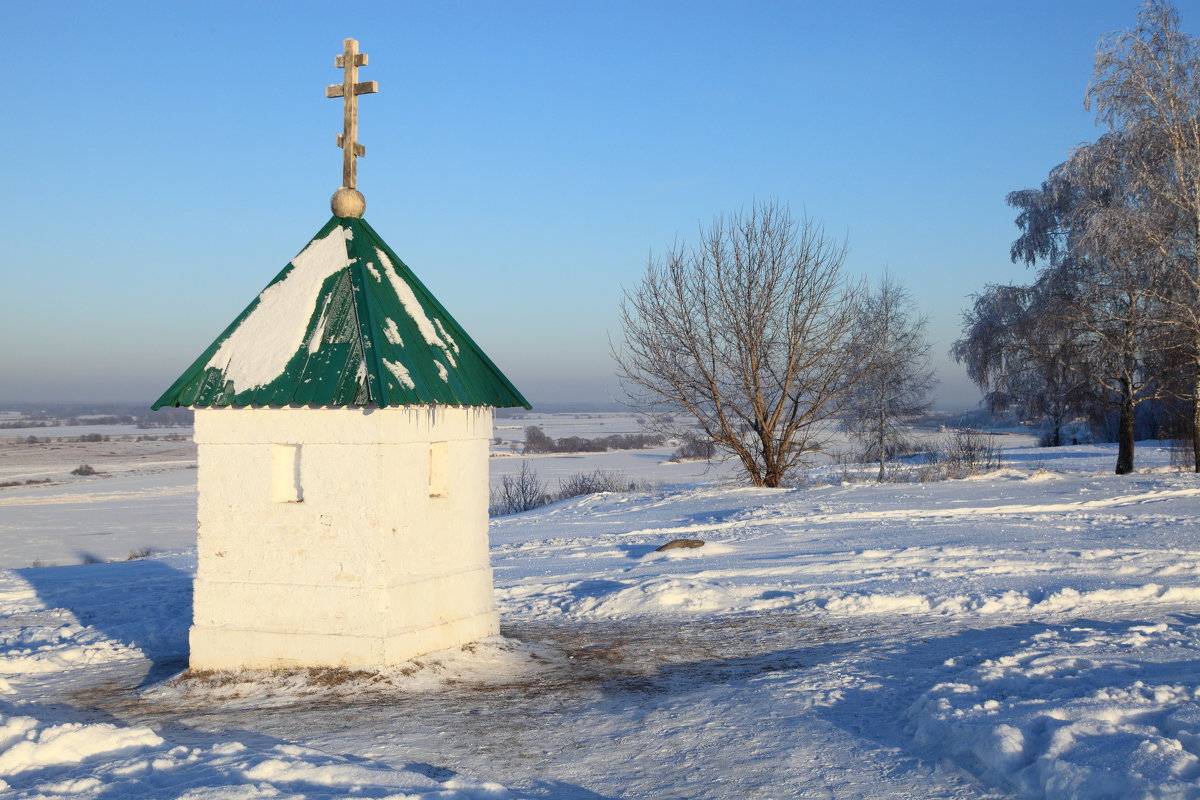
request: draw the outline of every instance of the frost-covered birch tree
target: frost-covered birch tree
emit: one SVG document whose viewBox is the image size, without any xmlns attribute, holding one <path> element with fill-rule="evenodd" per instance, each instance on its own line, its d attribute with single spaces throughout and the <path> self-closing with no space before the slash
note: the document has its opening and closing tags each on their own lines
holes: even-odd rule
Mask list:
<svg viewBox="0 0 1200 800">
<path fill-rule="evenodd" d="M 1093 79 L 1087 94 L 1087 106 L 1095 109 L 1099 122 L 1143 145 L 1123 152 L 1124 164 L 1156 204 L 1169 208 L 1179 224 L 1162 228 L 1147 243 L 1170 268 L 1169 291 L 1162 292 L 1161 299 L 1168 311 L 1160 321 L 1177 329 L 1189 368 L 1187 397 L 1192 407 L 1192 437 L 1194 470 L 1200 473 L 1200 41 L 1182 31 L 1176 9 L 1163 0 L 1148 0 L 1141 7 L 1134 28 L 1109 34 L 1098 46 Z"/>
<path fill-rule="evenodd" d="M 843 424 L 852 437 L 863 445 L 865 457 L 879 464 L 878 481 L 885 481 L 887 460 L 895 453 L 903 450 L 908 438 L 909 423 L 927 412 L 930 406 L 930 393 L 937 382 L 929 361 L 929 345 L 926 339 L 927 318 L 919 314 L 908 291 L 889 274 L 885 274 L 878 288 L 866 294 L 858 312 L 856 340 L 848 347 L 849 361 L 864 368 L 859 379 L 850 386 Z"/>
<path fill-rule="evenodd" d="M 1145 143 L 1121 134 L 1109 133 L 1095 143 L 1078 147 L 1067 161 L 1056 167 L 1040 188 L 1010 193 L 1008 203 L 1021 210 L 1016 221 L 1021 233 L 1011 248 L 1012 260 L 1042 265 L 1038 284 L 1053 285 L 1066 300 L 1059 315 L 1059 324 L 1071 332 L 1081 362 L 1074 366 L 1105 392 L 1119 412 L 1117 474 L 1132 472 L 1134 459 L 1134 423 L 1137 404 L 1160 395 L 1164 382 L 1148 368 L 1156 352 L 1176 345 L 1163 336 L 1161 299 L 1164 292 L 1164 259 L 1150 243 L 1161 222 L 1161 210 L 1128 166 L 1127 154 Z"/>
<path fill-rule="evenodd" d="M 984 392 L 988 406 L 993 412 L 1014 411 L 1024 418 L 1043 418 L 1050 429 L 1049 441 L 1054 446 L 1062 445 L 1062 428 L 1072 419 L 1091 410 L 1098 401 L 1087 373 L 1081 339 L 1070 323 L 1068 311 L 1074 301 L 1063 289 L 1050 282 L 1040 281 L 1031 286 L 991 285 L 974 297 L 972 306 L 963 313 L 963 336 L 952 345 L 951 355 L 966 366 L 968 377 Z"/>
<path fill-rule="evenodd" d="M 828 237 L 817 222 L 793 218 L 786 207 L 771 202 L 715 219 L 693 245 L 677 244 L 663 257 L 651 258 L 641 283 L 625 292 L 621 310 L 625 344 L 614 352 L 620 380 L 631 405 L 640 411 L 653 429 L 671 436 L 694 436 L 696 423 L 724 454 L 738 459 L 750 480 L 757 486 L 778 487 L 808 455 L 822 447 L 844 405 L 848 388 L 862 371 L 845 357 L 853 341 L 860 290 L 847 284 L 841 272 L 847 246 Z"/>
</svg>

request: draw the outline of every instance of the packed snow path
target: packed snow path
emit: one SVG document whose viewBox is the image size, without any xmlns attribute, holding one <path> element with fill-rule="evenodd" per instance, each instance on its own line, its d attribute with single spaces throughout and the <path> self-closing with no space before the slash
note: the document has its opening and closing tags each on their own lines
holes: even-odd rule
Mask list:
<svg viewBox="0 0 1200 800">
<path fill-rule="evenodd" d="M 0 775 L 7 787 L 0 797 L 313 797 L 793 798 L 1200 797 L 1200 479 L 1164 471 L 1112 477 L 1110 447 L 1008 452 L 1013 468 L 984 478 L 933 484 L 851 485 L 772 490 L 703 486 L 585 497 L 493 522 L 493 555 L 504 636 L 377 675 L 327 670 L 175 677 L 185 662 L 193 554 L 185 550 L 135 562 L 0 571 Z M 100 516 L 109 508 L 128 525 L 139 506 L 115 499 L 94 503 Z M 178 500 L 148 491 L 141 509 L 151 520 Z M 682 536 L 707 540 L 703 548 L 655 553 L 656 545 Z"/>
</svg>

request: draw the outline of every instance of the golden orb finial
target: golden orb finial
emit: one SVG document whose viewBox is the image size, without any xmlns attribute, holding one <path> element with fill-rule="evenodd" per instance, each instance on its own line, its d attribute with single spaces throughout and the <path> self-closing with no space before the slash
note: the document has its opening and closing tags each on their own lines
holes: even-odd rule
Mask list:
<svg viewBox="0 0 1200 800">
<path fill-rule="evenodd" d="M 361 218 L 365 210 L 365 199 L 362 193 L 353 188 L 341 187 L 331 197 L 331 208 L 334 215 L 343 218 L 351 217 L 356 218 Z"/>
</svg>

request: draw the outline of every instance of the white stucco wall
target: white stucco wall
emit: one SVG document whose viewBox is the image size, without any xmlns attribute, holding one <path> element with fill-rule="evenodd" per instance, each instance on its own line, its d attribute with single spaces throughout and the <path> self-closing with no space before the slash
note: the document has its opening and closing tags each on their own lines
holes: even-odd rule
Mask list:
<svg viewBox="0 0 1200 800">
<path fill-rule="evenodd" d="M 491 409 L 436 407 L 346 409 L 290 408 L 197 409 L 194 430 L 199 452 L 199 534 L 191 649 L 192 669 L 309 666 L 368 666 L 400 663 L 421 654 L 462 644 L 498 632 L 487 547 L 488 442 L 491 432 Z"/>
</svg>

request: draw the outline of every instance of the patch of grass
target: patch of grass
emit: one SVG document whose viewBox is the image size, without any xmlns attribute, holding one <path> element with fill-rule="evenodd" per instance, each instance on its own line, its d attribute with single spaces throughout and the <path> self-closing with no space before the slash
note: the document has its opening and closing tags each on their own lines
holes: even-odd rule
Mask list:
<svg viewBox="0 0 1200 800">
<path fill-rule="evenodd" d="M 416 672 L 416 667 L 410 663 L 399 668 L 391 668 L 386 672 L 338 667 L 323 667 L 276 669 L 240 669 L 216 670 L 188 669 L 168 681 L 168 685 L 185 688 L 189 691 L 205 692 L 242 685 L 299 683 L 312 689 L 333 689 L 358 685 L 391 684 L 391 673 L 398 672 L 407 675 Z"/>
<path fill-rule="evenodd" d="M 651 490 L 662 484 L 627 479 L 621 472 L 597 469 L 589 473 L 585 472 L 576 473 L 559 480 L 559 491 L 549 492 L 545 483 L 539 479 L 537 472 L 524 461 L 517 476 L 503 476 L 501 485 L 490 492 L 489 515 L 494 517 L 531 510 L 562 500 L 595 493 Z"/>
<path fill-rule="evenodd" d="M 194 670 L 189 668 L 170 680 L 168 684 L 196 684 L 211 688 L 234 685 L 245 681 L 244 673 L 233 670 Z"/>
<path fill-rule="evenodd" d="M 0 482 L 0 488 L 5 488 L 16 487 L 24 485 L 34 485 L 50 483 L 52 479 L 48 478 L 43 478 L 37 479 L 16 480 Z"/>
<path fill-rule="evenodd" d="M 336 687 L 355 682 L 362 682 L 375 683 L 385 680 L 385 676 L 379 673 L 366 670 L 327 667 L 307 668 L 306 673 L 307 682 L 311 685 L 328 688 Z"/>
<path fill-rule="evenodd" d="M 965 478 L 998 470 L 1004 466 L 999 446 L 994 435 L 970 429 L 949 433 L 937 443 L 936 448 L 926 447 L 911 449 L 886 465 L 882 483 L 931 482 Z M 842 461 L 840 483 L 876 482 L 880 480 L 877 466 Z"/>
</svg>

